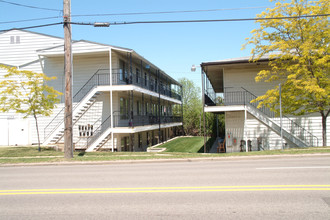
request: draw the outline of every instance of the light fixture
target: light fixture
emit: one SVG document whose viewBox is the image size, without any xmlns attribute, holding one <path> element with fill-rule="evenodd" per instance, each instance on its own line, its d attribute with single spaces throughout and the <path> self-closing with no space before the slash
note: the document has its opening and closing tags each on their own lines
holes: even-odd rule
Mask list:
<svg viewBox="0 0 330 220">
<path fill-rule="evenodd" d="M 192 65 L 191 70 L 191 72 L 195 72 L 196 70 L 196 66 L 194 65 Z"/>
</svg>

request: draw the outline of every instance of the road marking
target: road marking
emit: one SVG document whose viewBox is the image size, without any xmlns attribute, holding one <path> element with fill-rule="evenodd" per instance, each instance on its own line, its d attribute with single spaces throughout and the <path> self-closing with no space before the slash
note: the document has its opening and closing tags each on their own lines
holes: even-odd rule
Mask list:
<svg viewBox="0 0 330 220">
<path fill-rule="evenodd" d="M 206 186 L 184 187 L 149 187 L 127 188 L 85 188 L 55 189 L 32 189 L 10 190 L 0 190 L 0 195 L 32 195 L 55 194 L 108 194 L 131 193 L 154 193 L 187 192 L 219 192 L 260 191 L 330 191 L 330 185 L 258 185 L 256 186 Z"/>
<path fill-rule="evenodd" d="M 257 168 L 255 169 L 267 170 L 282 169 L 330 169 L 330 166 L 314 166 L 310 167 L 271 167 Z"/>
</svg>

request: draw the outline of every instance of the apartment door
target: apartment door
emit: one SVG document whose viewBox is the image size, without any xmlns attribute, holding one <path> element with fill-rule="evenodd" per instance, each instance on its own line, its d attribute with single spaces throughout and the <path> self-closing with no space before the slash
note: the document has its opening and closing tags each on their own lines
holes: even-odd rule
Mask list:
<svg viewBox="0 0 330 220">
<path fill-rule="evenodd" d="M 128 151 L 128 146 L 129 148 L 128 143 L 128 137 L 126 136 L 127 137 L 122 137 L 121 140 L 121 151 Z"/>
</svg>

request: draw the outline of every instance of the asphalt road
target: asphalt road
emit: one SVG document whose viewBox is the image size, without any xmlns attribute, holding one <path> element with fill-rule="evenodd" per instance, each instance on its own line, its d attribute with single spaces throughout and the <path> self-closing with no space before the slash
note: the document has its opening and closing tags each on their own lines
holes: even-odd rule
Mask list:
<svg viewBox="0 0 330 220">
<path fill-rule="evenodd" d="M 149 219 L 296 219 L 330 219 L 330 156 L 313 156 L 311 157 L 299 157 L 264 159 L 247 159 L 241 160 L 231 159 L 212 161 L 159 163 L 143 163 L 99 165 L 49 166 L 15 167 L 0 167 L 0 219 Z"/>
</svg>

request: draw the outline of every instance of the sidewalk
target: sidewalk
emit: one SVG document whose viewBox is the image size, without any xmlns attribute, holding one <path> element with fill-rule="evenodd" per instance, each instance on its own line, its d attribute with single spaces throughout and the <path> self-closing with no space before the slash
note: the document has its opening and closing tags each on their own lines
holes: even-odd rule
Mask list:
<svg viewBox="0 0 330 220">
<path fill-rule="evenodd" d="M 127 164 L 150 163 L 157 163 L 180 162 L 195 162 L 208 161 L 231 160 L 244 160 L 267 159 L 280 158 L 284 158 L 311 157 L 319 156 L 326 157 L 330 157 L 330 153 L 315 153 L 311 154 L 292 154 L 270 155 L 260 155 L 240 156 L 218 157 L 207 157 L 187 158 L 183 158 L 161 159 L 154 159 L 132 160 L 122 160 L 100 161 L 72 161 L 50 162 L 27 163 L 5 164 L 0 164 L 0 167 L 17 167 L 39 166 L 50 166 L 73 165 L 100 165 L 123 164 Z"/>
</svg>

